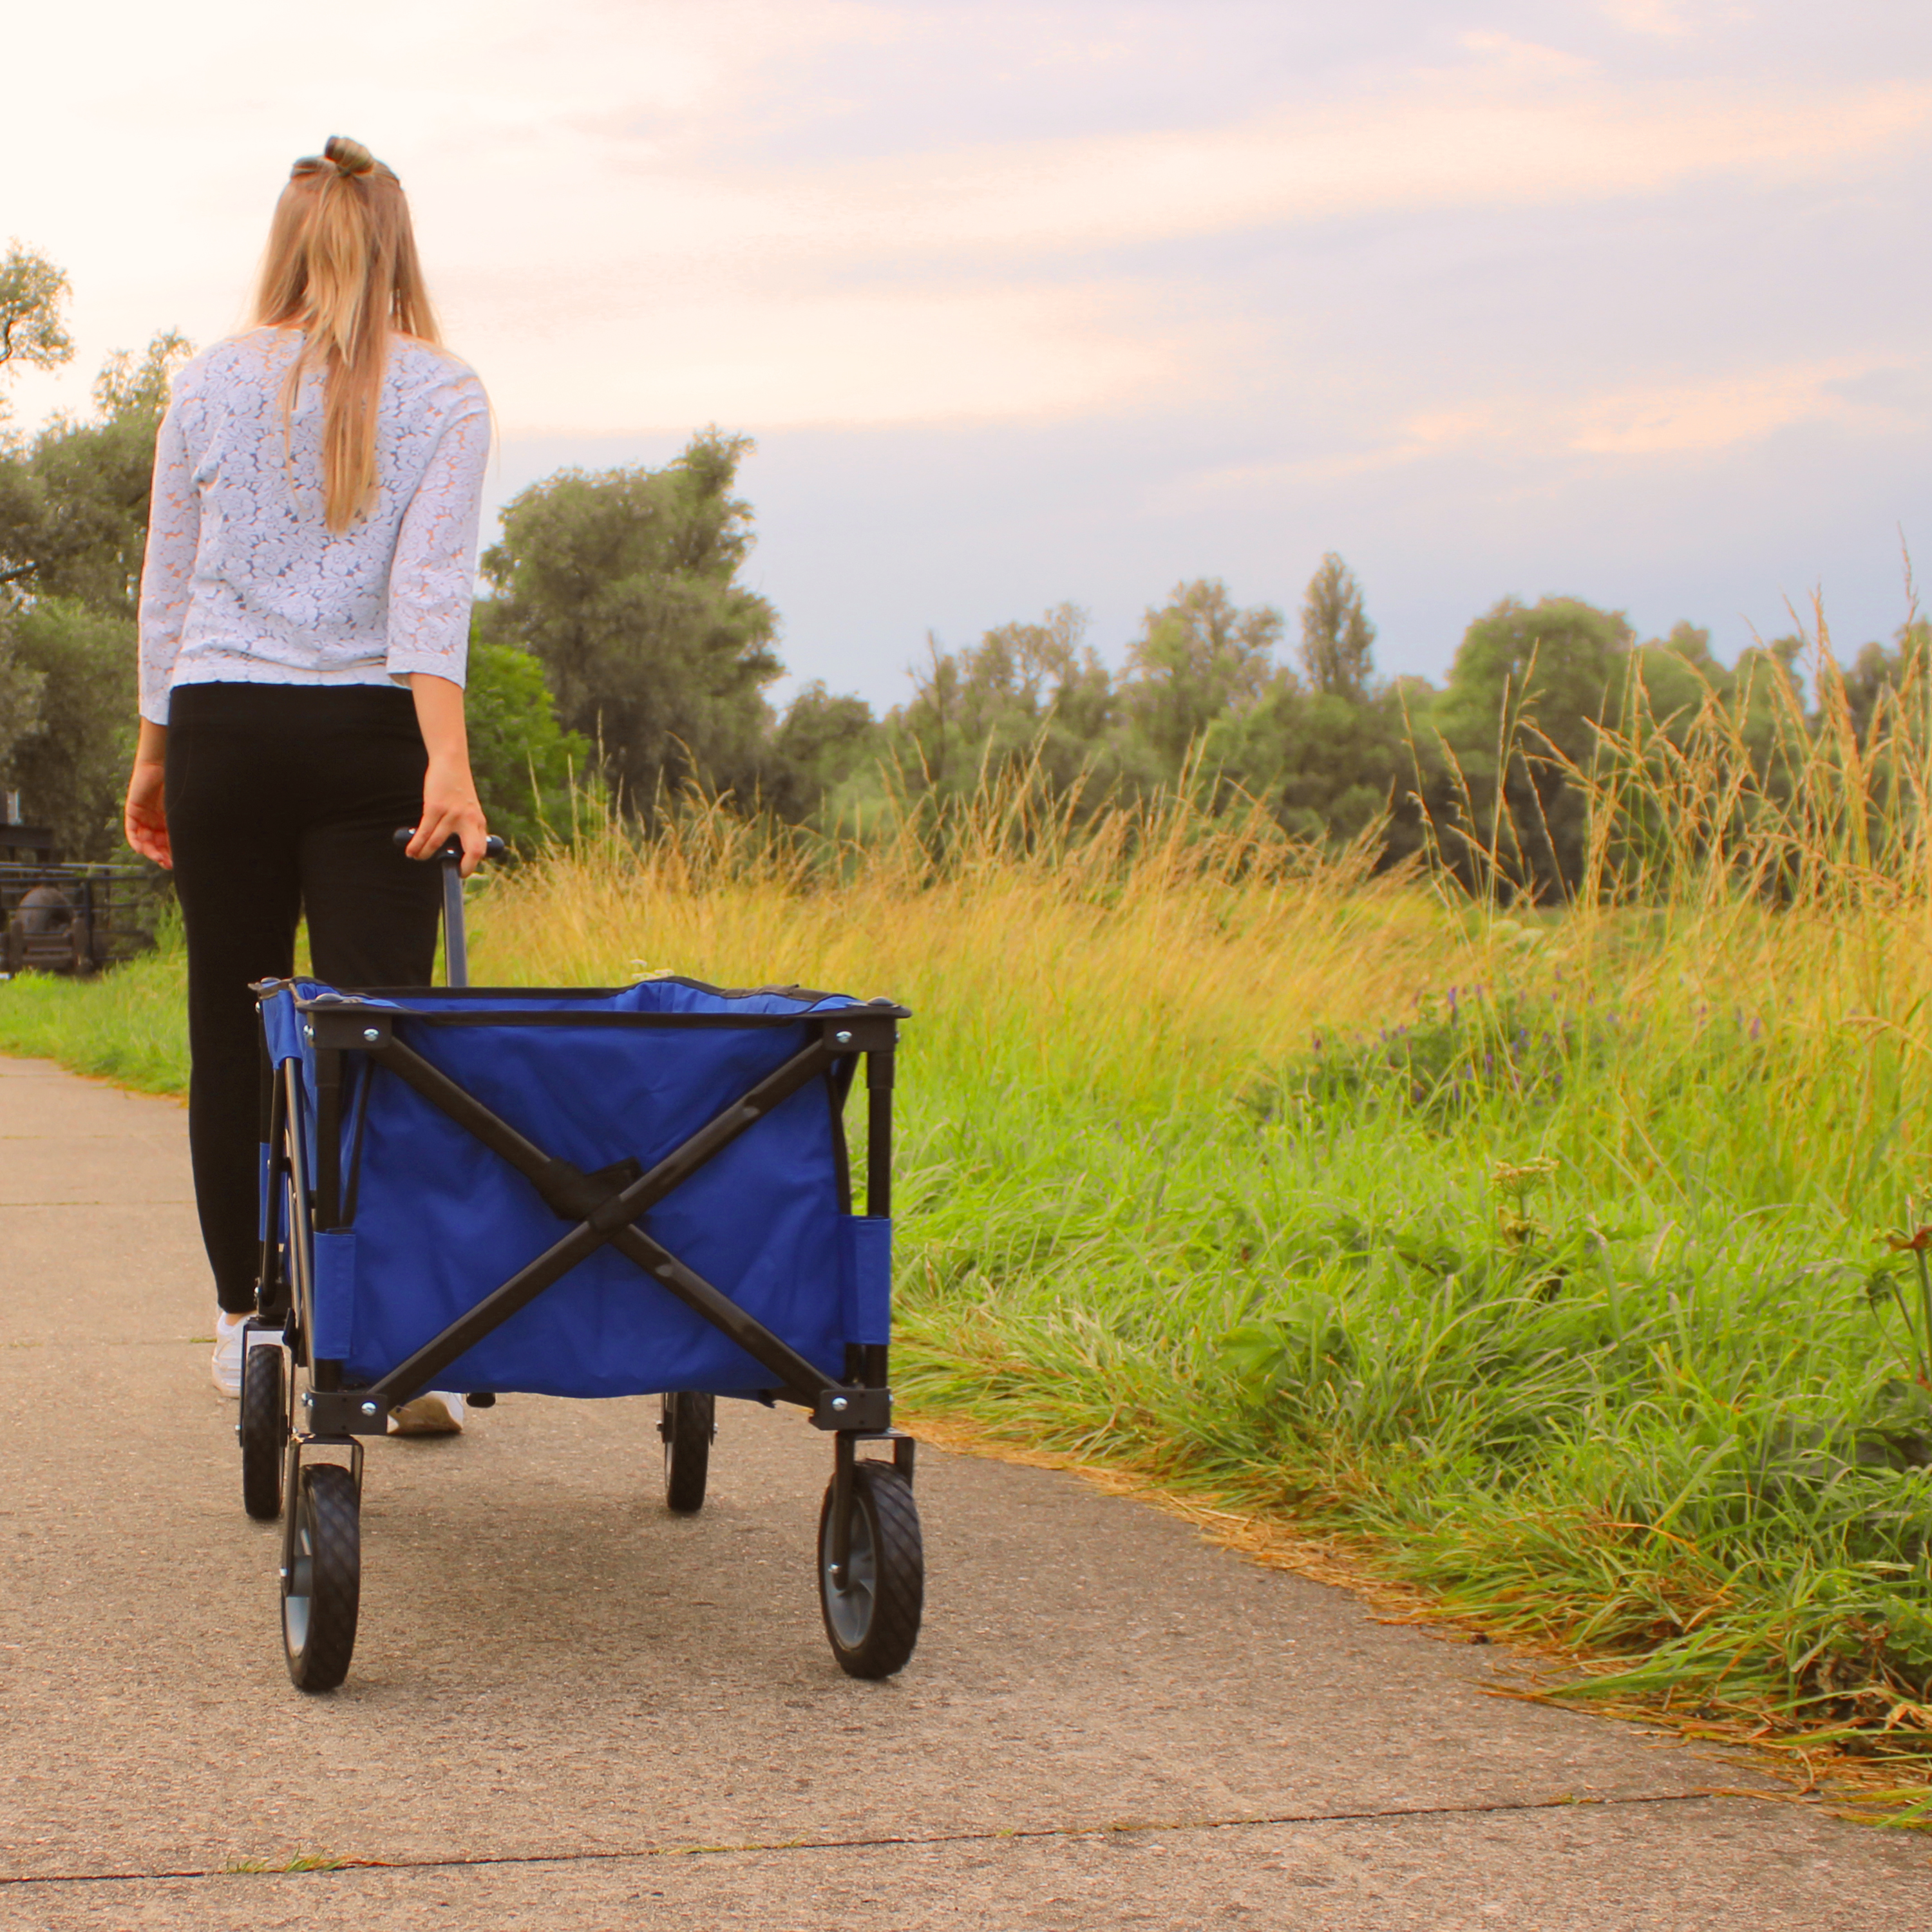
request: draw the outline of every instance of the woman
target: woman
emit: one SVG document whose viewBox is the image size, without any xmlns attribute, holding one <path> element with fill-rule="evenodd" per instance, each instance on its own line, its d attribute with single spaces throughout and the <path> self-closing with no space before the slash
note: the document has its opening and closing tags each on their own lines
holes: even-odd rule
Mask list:
<svg viewBox="0 0 1932 1932">
<path fill-rule="evenodd" d="M 294 166 L 274 214 L 252 328 L 196 356 L 178 374 L 159 437 L 140 602 L 141 727 L 124 814 L 129 844 L 175 872 L 187 937 L 191 1078 L 188 1122 L 197 1207 L 219 1301 L 213 1378 L 224 1395 L 238 1394 L 244 1319 L 254 1310 L 258 1261 L 259 1046 L 250 982 L 292 973 L 298 919 L 305 912 L 316 976 L 348 987 L 428 984 L 433 970 L 440 890 L 434 856 L 454 836 L 466 875 L 482 854 L 487 830 L 468 764 L 463 694 L 489 405 L 476 374 L 440 348 L 400 183 L 359 144 L 340 136 Z M 435 1393 L 398 1414 L 405 1433 L 460 1429 L 461 1398 Z M 406 856 L 392 842 L 397 827 L 412 824 Z"/>
</svg>

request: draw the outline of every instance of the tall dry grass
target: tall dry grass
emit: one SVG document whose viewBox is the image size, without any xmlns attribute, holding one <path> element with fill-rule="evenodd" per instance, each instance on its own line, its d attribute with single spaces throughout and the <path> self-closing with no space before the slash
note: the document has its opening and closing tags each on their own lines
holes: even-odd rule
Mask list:
<svg viewBox="0 0 1932 1932">
<path fill-rule="evenodd" d="M 480 981 L 609 984 L 665 970 L 735 986 L 784 981 L 904 1000 L 916 1013 L 905 1034 L 897 1380 L 910 1396 L 1013 1437 L 1143 1471 L 1330 1536 L 1486 1627 L 1623 1660 L 1613 1688 L 1804 1742 L 1833 1738 L 1916 1778 L 1932 1747 L 1932 1341 L 1911 1328 L 1912 1250 L 1886 1245 L 1932 1219 L 1932 681 L 1922 656 L 1862 726 L 1822 642 L 1816 722 L 1774 668 L 1664 718 L 1634 681 L 1593 758 L 1569 774 L 1591 806 L 1586 876 L 1564 906 L 1528 906 L 1521 860 L 1537 832 L 1466 800 L 1430 866 L 1378 877 L 1367 844 L 1332 853 L 1288 839 L 1258 811 L 1215 816 L 1182 794 L 1087 816 L 1022 772 L 944 810 L 899 797 L 862 838 L 814 837 L 695 804 L 646 837 L 603 820 L 476 892 L 472 960 Z M 0 987 L 0 1043 L 154 1070 L 126 1040 L 178 1000 L 178 960 L 159 959 L 124 988 Z M 1518 719 L 1502 760 L 1557 754 Z"/>
<path fill-rule="evenodd" d="M 1376 879 L 1365 845 L 1333 855 L 1287 838 L 1260 812 L 1210 820 L 1181 794 L 1082 819 L 1022 776 L 988 785 L 941 824 L 908 812 L 887 834 L 864 842 L 814 839 L 701 805 L 668 820 L 650 841 L 604 820 L 530 866 L 490 882 L 474 915 L 476 974 L 514 984 L 611 982 L 664 970 L 737 986 L 784 981 L 898 998 L 916 1010 L 914 1052 L 1071 1090 L 1117 1093 L 1158 1106 L 1218 1092 L 1305 1043 L 1312 1024 L 1368 1025 L 1406 1003 L 1418 984 L 1445 973 L 1472 976 L 1488 951 L 1481 921 L 1451 916 L 1407 879 Z"/>
</svg>

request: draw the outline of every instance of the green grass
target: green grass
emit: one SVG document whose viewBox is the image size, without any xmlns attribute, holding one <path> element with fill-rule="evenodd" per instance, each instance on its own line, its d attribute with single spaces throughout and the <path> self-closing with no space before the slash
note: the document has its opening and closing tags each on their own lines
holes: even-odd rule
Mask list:
<svg viewBox="0 0 1932 1932">
<path fill-rule="evenodd" d="M 52 1060 L 78 1072 L 99 1076 L 136 1090 L 159 1094 L 185 1094 L 189 1054 L 183 988 L 184 967 L 177 927 L 164 927 L 160 948 L 92 980 L 82 981 L 33 973 L 0 984 L 0 1053 Z"/>
<path fill-rule="evenodd" d="M 1369 1570 L 1423 1589 L 1456 1617 L 1592 1660 L 1594 1694 L 1842 1745 L 1904 1785 L 1932 1770 L 1932 1351 L 1913 1327 L 1921 1255 L 1886 1246 L 1932 1194 L 1932 1048 L 1917 1032 L 1930 976 L 1922 912 L 1765 908 L 1753 900 L 1515 921 L 1403 884 L 1261 865 L 1252 847 L 1188 862 L 1143 839 L 1110 871 L 1064 852 L 914 874 L 876 856 L 830 881 L 726 840 L 706 857 L 669 837 L 558 854 L 484 887 L 474 926 L 482 982 L 604 984 L 666 965 L 731 985 L 782 976 L 908 1000 L 898 1202 L 902 1229 L 895 1381 L 911 1407 L 966 1416 L 1007 1439 L 1135 1470 L 1342 1542 Z M 85 986 L 28 980 L 0 986 L 0 1046 L 164 1091 L 182 1081 L 178 954 L 169 950 Z"/>
<path fill-rule="evenodd" d="M 1002 1433 L 1143 1471 L 1354 1541 L 1367 1562 L 1492 1631 L 1630 1660 L 1636 1672 L 1597 1682 L 1600 1695 L 1667 1692 L 1681 1711 L 1776 1713 L 1782 1726 L 1853 1735 L 1856 1749 L 1915 1762 L 1927 1749 L 1932 1622 L 1932 1408 L 1894 1305 L 1874 1306 L 1878 1225 L 1906 1218 L 1894 1168 L 1842 1146 L 1822 1166 L 1835 1087 L 1759 1015 L 1711 1015 L 1688 1002 L 1616 1018 L 1579 1002 L 1526 1052 L 1532 1077 L 1482 1089 L 1485 1022 L 1463 1002 L 1469 1092 L 1447 1101 L 1400 1040 L 1313 1052 L 1247 1096 L 1162 1114 L 934 1069 L 913 1076 L 902 1201 L 907 1227 L 898 1384 L 912 1403 L 968 1412 Z"/>
</svg>

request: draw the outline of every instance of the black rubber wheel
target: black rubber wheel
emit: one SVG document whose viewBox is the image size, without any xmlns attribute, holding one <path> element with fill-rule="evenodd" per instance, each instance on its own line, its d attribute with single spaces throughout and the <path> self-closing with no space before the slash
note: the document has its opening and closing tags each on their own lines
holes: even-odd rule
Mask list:
<svg viewBox="0 0 1932 1932">
<path fill-rule="evenodd" d="M 359 1509 L 356 1485 L 348 1469 L 323 1463 L 303 1468 L 292 1504 L 295 1513 L 292 1561 L 281 1578 L 283 1629 L 290 1677 L 298 1688 L 309 1693 L 332 1690 L 344 1681 L 353 1652 L 359 1604 Z"/>
<path fill-rule="evenodd" d="M 662 1413 L 659 1426 L 664 1446 L 666 1504 L 674 1513 L 692 1514 L 701 1509 L 706 1496 L 710 1451 L 715 1434 L 716 1397 L 710 1394 L 685 1391 L 664 1394 L 662 1399 Z"/>
<path fill-rule="evenodd" d="M 832 1522 L 836 1484 L 828 1485 L 822 1508 L 818 1541 L 820 1598 L 826 1634 L 839 1665 L 850 1676 L 871 1679 L 883 1678 L 900 1670 L 910 1658 L 917 1641 L 922 1610 L 924 1576 L 922 1532 L 910 1484 L 894 1467 L 880 1462 L 856 1461 L 852 1471 L 850 1552 L 843 1576 L 836 1574 L 832 1558 Z"/>
<path fill-rule="evenodd" d="M 241 1448 L 244 1508 L 249 1516 L 258 1520 L 274 1520 L 281 1513 L 284 1461 L 288 1434 L 284 1350 L 273 1344 L 250 1346 L 244 1337 L 237 1431 Z"/>
</svg>

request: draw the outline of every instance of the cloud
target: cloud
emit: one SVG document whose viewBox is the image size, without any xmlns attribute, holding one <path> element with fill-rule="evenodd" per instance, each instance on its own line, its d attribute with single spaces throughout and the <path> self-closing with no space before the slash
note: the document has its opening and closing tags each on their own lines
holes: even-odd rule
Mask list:
<svg viewBox="0 0 1932 1932">
<path fill-rule="evenodd" d="M 1344 101 L 1287 105 L 1240 123 L 1003 143 L 877 161 L 752 169 L 667 163 L 654 147 L 627 136 L 545 123 L 487 160 L 488 199 L 520 218 L 569 172 L 600 183 L 595 200 L 556 208 L 540 226 L 517 220 L 545 258 L 577 257 L 596 234 L 634 237 L 627 253 L 682 262 L 753 250 L 770 262 L 958 256 L 1015 260 L 1406 210 L 1524 206 L 1653 194 L 1713 175 L 1789 178 L 1829 169 L 1932 130 L 1932 86 L 1906 82 L 1826 90 L 1640 86 L 1610 80 L 1588 62 L 1530 43 L 1472 35 L 1467 61 L 1400 77 Z"/>
<path fill-rule="evenodd" d="M 1684 17 L 1685 9 L 1680 0 L 1603 0 L 1602 10 L 1613 22 L 1634 33 L 1670 39 L 1681 38 L 1692 31 L 1690 22 Z"/>
<path fill-rule="evenodd" d="M 1351 441 L 1330 427 L 1313 426 L 1300 432 L 1314 448 L 1309 454 L 1198 470 L 1178 479 L 1163 499 L 1175 504 L 1331 482 L 1478 454 L 1501 458 L 1505 465 L 1544 464 L 1566 454 L 1648 459 L 1711 454 L 1738 449 L 1800 423 L 1834 423 L 1872 434 L 1896 436 L 1922 432 L 1932 416 L 1923 370 L 1889 360 L 1842 357 L 1713 376 L 1701 382 L 1655 382 L 1563 395 L 1524 392 L 1494 396 L 1396 416 L 1380 434 Z"/>
<path fill-rule="evenodd" d="M 1130 407 L 1149 393 L 1181 407 L 1202 388 L 1192 356 L 1203 332 L 1179 325 L 1166 334 L 1136 311 L 1158 307 L 1158 298 L 1116 286 L 828 290 L 778 302 L 722 296 L 640 302 L 608 298 L 562 322 L 545 304 L 528 330 L 515 326 L 516 303 L 470 296 L 478 320 L 464 332 L 465 346 L 488 370 L 500 414 L 521 434 L 592 435 L 626 430 L 678 429 L 713 419 L 761 428 L 1022 418 L 1039 422 Z"/>
<path fill-rule="evenodd" d="M 1157 254 L 1212 237 L 1270 235 L 1404 214 L 1578 207 L 1719 181 L 1762 187 L 1847 174 L 1922 144 L 1932 124 L 1932 86 L 1906 77 L 1850 86 L 1611 70 L 1560 47 L 1496 33 L 1471 33 L 1432 64 L 1382 50 L 1339 92 L 1288 73 L 1264 111 L 1163 126 L 1136 112 L 1076 134 L 1014 136 L 996 99 L 946 124 L 984 127 L 985 137 L 935 152 L 918 128 L 868 159 L 829 158 L 832 130 L 866 116 L 864 57 L 937 33 L 910 69 L 956 106 L 992 82 L 968 10 L 938 26 L 919 9 L 836 0 L 719 0 L 703 7 L 644 0 L 395 0 L 382 62 L 254 0 L 208 0 L 193 37 L 152 10 L 118 5 L 23 21 L 9 53 L 54 84 L 20 90 L 0 131 L 0 173 L 13 191 L 8 224 L 73 269 L 82 355 L 70 378 L 16 389 L 23 419 L 49 396 L 76 401 L 100 354 L 173 322 L 204 340 L 235 326 L 280 170 L 334 127 L 368 139 L 404 174 L 456 343 L 488 373 L 509 432 L 644 430 L 712 418 L 748 424 L 1052 419 L 1270 383 L 1282 326 L 1250 291 Z M 1724 410 L 1603 408 L 1578 447 L 1634 449 L 1631 438 L 1695 436 L 1773 405 L 1744 398 Z M 1375 455 L 1330 450 L 1329 463 L 1406 461 L 1430 436 L 1405 429 Z M 1627 4 L 1627 22 L 1658 34 L 1683 10 Z M 1072 37 L 1056 60 L 1127 58 Z M 1161 103 L 1155 44 L 1133 46 Z"/>
<path fill-rule="evenodd" d="M 1860 390 L 1882 392 L 1870 379 L 1894 373 L 1866 361 L 1840 358 L 1816 363 L 1774 368 L 1690 385 L 1638 388 L 1596 398 L 1578 410 L 1570 445 L 1585 452 L 1630 456 L 1710 452 L 1757 440 L 1796 423 L 1823 418 L 1852 422 L 1868 429 L 1897 430 L 1918 426 L 1919 412 L 1860 398 Z"/>
</svg>

